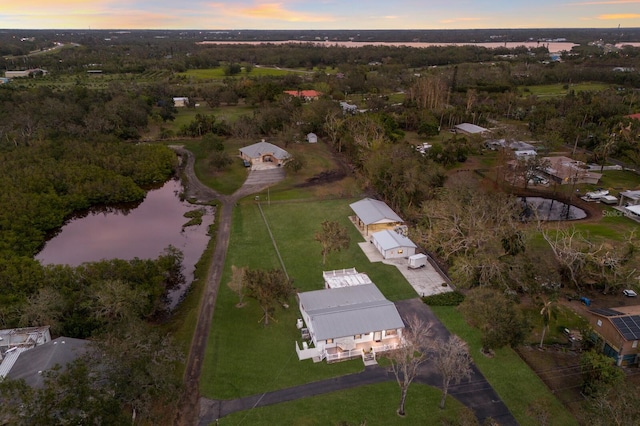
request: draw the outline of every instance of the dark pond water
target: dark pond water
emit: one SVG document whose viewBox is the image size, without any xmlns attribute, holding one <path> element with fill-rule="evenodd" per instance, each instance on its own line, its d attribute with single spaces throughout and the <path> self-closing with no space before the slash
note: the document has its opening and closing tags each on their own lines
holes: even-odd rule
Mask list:
<svg viewBox="0 0 640 426">
<path fill-rule="evenodd" d="M 577 207 L 566 204 L 557 200 L 539 197 L 519 197 L 523 207 L 523 211 L 522 216 L 524 220 L 531 220 L 537 218 L 541 220 L 548 221 L 577 220 L 585 218 L 587 215 L 585 211 Z"/>
<path fill-rule="evenodd" d="M 213 220 L 213 208 L 208 206 L 201 225 L 182 228 L 189 220 L 183 216 L 186 212 L 202 208 L 180 200 L 179 195 L 182 189 L 180 180 L 170 180 L 161 187 L 148 192 L 144 201 L 137 206 L 109 209 L 105 211 L 92 211 L 85 216 L 73 219 L 64 225 L 58 234 L 48 241 L 42 250 L 35 258 L 43 264 L 66 264 L 74 266 L 87 262 L 116 258 L 130 260 L 134 258 L 147 259 L 157 258 L 170 244 L 184 253 L 183 271 L 186 281 L 184 285 L 171 291 L 169 298 L 170 307 L 174 309 L 192 281 L 196 264 L 210 240 L 207 231 Z"/>
</svg>

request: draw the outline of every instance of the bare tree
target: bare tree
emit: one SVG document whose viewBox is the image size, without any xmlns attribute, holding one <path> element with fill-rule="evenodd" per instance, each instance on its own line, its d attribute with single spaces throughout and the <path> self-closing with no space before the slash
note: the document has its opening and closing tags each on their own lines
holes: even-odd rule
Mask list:
<svg viewBox="0 0 640 426">
<path fill-rule="evenodd" d="M 407 326 L 403 332 L 403 342 L 401 346 L 388 354 L 388 357 L 391 362 L 391 370 L 394 374 L 400 388 L 401 396 L 397 413 L 403 417 L 405 414 L 405 402 L 409 386 L 415 378 L 418 372 L 418 367 L 428 359 L 428 350 L 432 324 L 426 323 L 416 316 L 412 316 L 408 321 Z"/>
<path fill-rule="evenodd" d="M 449 389 L 451 383 L 459 384 L 462 380 L 471 378 L 472 370 L 471 366 L 472 360 L 466 342 L 456 335 L 450 335 L 447 340 L 436 340 L 433 345 L 434 351 L 434 361 L 436 366 L 442 377 L 442 396 L 439 405 L 439 409 L 444 409 Z"/>
<path fill-rule="evenodd" d="M 239 300 L 236 306 L 240 307 L 244 306 L 245 284 L 244 278 L 247 268 L 245 267 L 239 267 L 231 265 L 232 273 L 231 281 L 227 284 L 229 288 L 235 292 L 238 296 Z"/>
<path fill-rule="evenodd" d="M 555 300 L 543 300 L 542 308 L 541 309 L 540 314 L 543 320 L 543 325 L 541 338 L 539 346 L 541 349 L 543 346 L 544 338 L 547 330 L 548 330 L 551 319 L 555 318 L 556 314 L 557 305 Z"/>
</svg>

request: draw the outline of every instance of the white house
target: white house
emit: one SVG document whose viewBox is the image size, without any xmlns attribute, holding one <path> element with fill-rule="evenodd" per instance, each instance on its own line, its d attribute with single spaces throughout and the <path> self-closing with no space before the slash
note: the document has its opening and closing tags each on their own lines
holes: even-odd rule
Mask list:
<svg viewBox="0 0 640 426">
<path fill-rule="evenodd" d="M 626 190 L 628 191 L 623 191 L 619 193 L 620 197 L 620 206 L 629 206 L 636 205 L 640 204 L 640 190 Z"/>
<path fill-rule="evenodd" d="M 366 198 L 349 205 L 356 215 L 356 217 L 352 219 L 357 226 L 367 235 L 371 232 L 387 229 L 393 229 L 404 224 L 404 220 L 397 215 L 387 204 L 382 201 Z"/>
<path fill-rule="evenodd" d="M 305 325 L 301 334 L 309 340 L 303 342 L 302 350 L 296 342 L 296 351 L 300 360 L 309 359 L 319 362 L 325 359 L 329 362 L 333 362 L 360 357 L 364 360 L 374 358 L 379 353 L 397 348 L 402 342 L 402 332 L 404 324 L 394 304 L 385 298 L 375 284 L 356 285 L 298 293 L 300 311 Z"/>
<path fill-rule="evenodd" d="M 371 234 L 371 242 L 378 250 L 382 255 L 384 259 L 399 258 L 406 258 L 415 254 L 417 246 L 407 237 L 397 232 L 388 229 Z"/>
</svg>

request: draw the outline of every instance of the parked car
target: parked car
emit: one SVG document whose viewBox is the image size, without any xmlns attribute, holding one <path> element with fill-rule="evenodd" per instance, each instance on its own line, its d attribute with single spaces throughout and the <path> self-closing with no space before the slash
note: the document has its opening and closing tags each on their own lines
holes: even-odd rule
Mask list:
<svg viewBox="0 0 640 426">
<path fill-rule="evenodd" d="M 625 289 L 624 291 L 623 289 L 623 294 L 628 297 L 636 297 L 637 295 L 637 293 L 633 290 L 629 289 Z"/>
</svg>

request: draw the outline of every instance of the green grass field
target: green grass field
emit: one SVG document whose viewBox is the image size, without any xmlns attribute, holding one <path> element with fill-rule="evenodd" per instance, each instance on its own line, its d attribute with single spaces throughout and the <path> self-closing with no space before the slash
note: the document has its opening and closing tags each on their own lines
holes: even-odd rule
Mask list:
<svg viewBox="0 0 640 426">
<path fill-rule="evenodd" d="M 487 357 L 481 353 L 480 332 L 468 326 L 458 311 L 453 307 L 443 307 L 433 306 L 433 310 L 449 331 L 462 337 L 469 345 L 474 362 L 510 410 L 520 425 L 528 425 L 535 426 L 539 425 L 538 421 L 527 414 L 527 407 L 536 400 L 545 401 L 554 425 L 577 425 L 577 422 L 566 408 L 552 395 L 547 387 L 519 356 L 510 348 L 503 348 L 495 351 L 495 356 L 491 358 Z"/>
<path fill-rule="evenodd" d="M 396 413 L 399 401 L 399 386 L 394 381 L 335 392 L 240 412 L 221 418 L 218 425 L 238 425 L 243 424 L 261 426 L 283 425 L 302 426 L 324 426 L 333 425 L 337 426 L 358 425 L 376 426 L 399 425 L 428 425 L 455 424 L 461 418 L 469 418 L 468 410 L 456 400 L 449 396 L 444 411 L 438 408 L 441 392 L 437 389 L 417 383 L 412 384 L 408 392 L 405 408 L 406 417 L 399 417 Z"/>
<path fill-rule="evenodd" d="M 298 360 L 293 343 L 300 339 L 295 323 L 300 314 L 293 298 L 288 309 L 281 309 L 276 312 L 275 321 L 266 328 L 261 324 L 262 312 L 253 299 L 247 299 L 247 305 L 241 308 L 236 307 L 239 298 L 226 285 L 230 278 L 230 265 L 269 269 L 279 267 L 278 258 L 257 205 L 250 201 L 239 205 L 235 212 L 230 245 L 213 321 L 201 381 L 201 391 L 204 396 L 219 398 L 236 398 L 363 370 L 362 360 L 329 364 Z M 326 270 L 353 267 L 368 274 L 388 299 L 395 300 L 416 297 L 416 293 L 395 267 L 381 264 L 370 264 L 357 244 L 362 240 L 356 229 L 348 220 L 350 199 L 302 202 L 262 204 L 263 209 L 287 271 L 299 292 L 323 288 L 322 271 Z M 328 255 L 327 265 L 322 265 L 319 244 L 312 239 L 323 220 L 335 220 L 348 227 L 352 242 L 350 249 Z"/>
<path fill-rule="evenodd" d="M 581 83 L 577 84 L 572 84 L 568 85 L 562 84 L 555 84 L 532 86 L 527 86 L 520 89 L 523 96 L 535 95 L 540 97 L 563 96 L 569 93 L 569 91 L 579 92 L 584 91 L 601 91 L 609 88 L 610 85 L 602 83 Z"/>
</svg>

